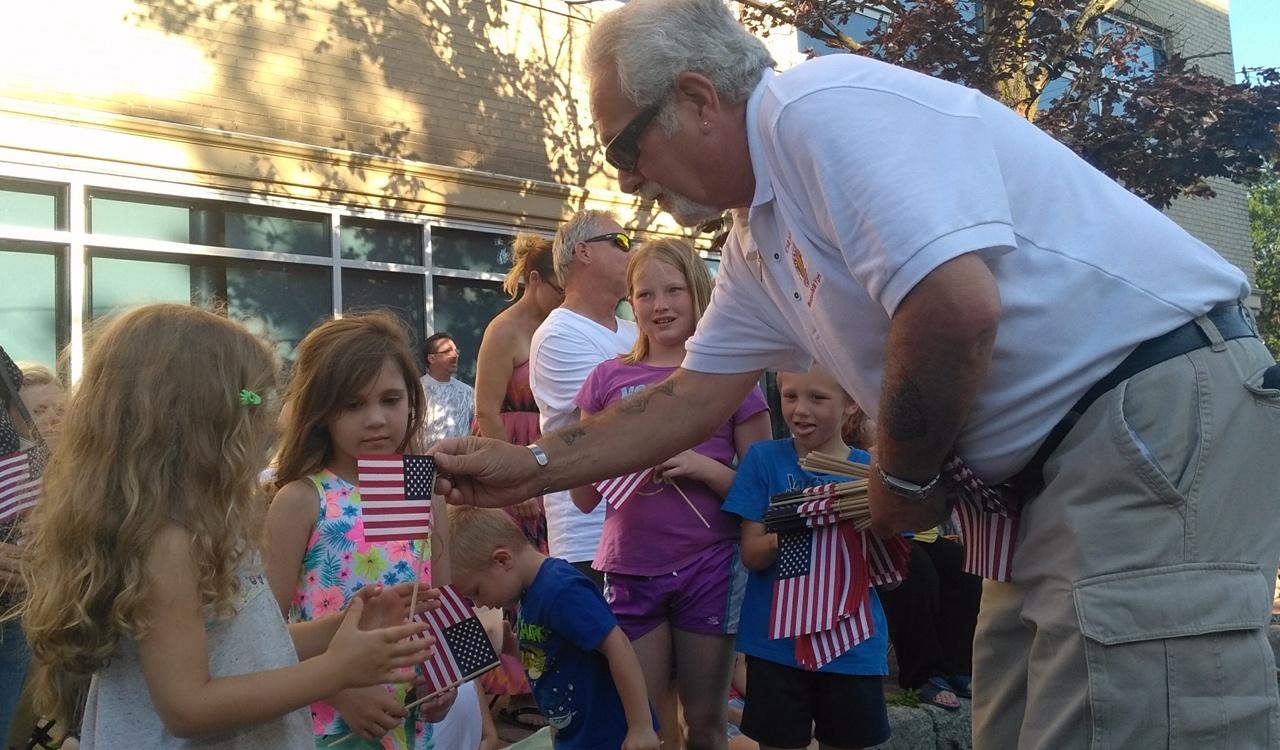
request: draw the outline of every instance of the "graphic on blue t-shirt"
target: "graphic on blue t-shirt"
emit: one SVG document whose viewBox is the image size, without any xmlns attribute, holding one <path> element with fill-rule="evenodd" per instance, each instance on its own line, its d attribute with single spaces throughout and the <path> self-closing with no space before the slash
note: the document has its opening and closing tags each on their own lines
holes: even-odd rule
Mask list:
<svg viewBox="0 0 1280 750">
<path fill-rule="evenodd" d="M 801 467 L 791 439 L 758 442 L 751 447 L 741 462 L 734 483 L 721 509 L 744 519 L 762 523 L 771 495 L 842 480 L 838 477 L 809 472 Z M 749 571 L 739 623 L 736 648 L 740 652 L 787 666 L 799 668 L 795 660 L 795 641 L 790 638 L 771 639 L 767 634 L 775 579 L 808 573 L 809 559 L 809 544 L 786 544 L 780 537 L 778 559 L 765 571 Z M 873 636 L 818 670 L 851 675 L 887 675 L 887 623 L 876 590 L 872 586 L 870 593 L 873 628 Z M 868 464 L 870 456 L 861 450 L 851 450 L 849 460 Z M 808 530 L 799 533 L 808 538 Z"/>
<path fill-rule="evenodd" d="M 625 738 L 627 727 L 625 715 L 606 660 L 597 649 L 617 623 L 602 596 L 591 581 L 563 560 L 548 557 L 522 599 L 516 631 L 520 644 L 522 660 L 536 703 L 549 725 L 556 729 L 555 748 L 563 749 L 619 747 Z"/>
</svg>

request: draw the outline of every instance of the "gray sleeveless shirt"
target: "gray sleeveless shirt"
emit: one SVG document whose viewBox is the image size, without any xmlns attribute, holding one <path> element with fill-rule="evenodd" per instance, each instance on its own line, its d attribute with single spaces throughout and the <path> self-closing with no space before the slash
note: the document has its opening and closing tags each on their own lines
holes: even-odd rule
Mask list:
<svg viewBox="0 0 1280 750">
<path fill-rule="evenodd" d="M 151 701 L 139 660 L 136 641 L 124 639 L 111 662 L 93 676 L 84 716 L 81 747 L 85 750 L 137 750 L 180 748 L 196 748 L 212 750 L 247 750 L 251 749 L 314 750 L 309 710 L 304 706 L 282 717 L 222 734 L 193 739 L 179 739 L 166 730 Z M 297 664 L 296 650 L 256 557 L 239 570 L 240 592 L 231 617 L 205 620 L 210 677 L 223 677 L 270 670 Z"/>
</svg>

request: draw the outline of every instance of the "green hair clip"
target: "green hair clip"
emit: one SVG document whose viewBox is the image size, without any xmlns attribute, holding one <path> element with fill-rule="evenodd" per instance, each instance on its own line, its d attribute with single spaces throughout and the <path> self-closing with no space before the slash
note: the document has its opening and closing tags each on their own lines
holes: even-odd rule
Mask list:
<svg viewBox="0 0 1280 750">
<path fill-rule="evenodd" d="M 247 389 L 242 389 L 239 393 L 239 404 L 247 406 L 256 406 L 262 404 L 262 397 L 255 391 Z"/>
</svg>

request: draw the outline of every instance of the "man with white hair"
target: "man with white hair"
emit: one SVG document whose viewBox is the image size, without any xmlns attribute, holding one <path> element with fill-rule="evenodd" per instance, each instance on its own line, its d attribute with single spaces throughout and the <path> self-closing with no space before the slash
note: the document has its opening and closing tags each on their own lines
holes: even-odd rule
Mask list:
<svg viewBox="0 0 1280 750">
<path fill-rule="evenodd" d="M 1263 379 L 1273 363 L 1241 303 L 1250 293 L 1244 273 L 1005 106 L 977 92 L 859 56 L 827 56 L 776 75 L 765 47 L 740 26 L 720 0 L 633 0 L 595 24 L 586 53 L 594 122 L 624 190 L 655 199 L 684 224 L 733 208 L 736 217 L 714 296 L 680 369 L 667 382 L 528 449 L 472 440 L 448 442 L 437 453 L 453 503 L 508 504 L 532 488 L 572 486 L 646 466 L 701 439 L 723 420 L 763 369 L 804 370 L 815 360 L 828 368 L 879 425 L 868 496 L 875 528 L 881 534 L 935 526 L 958 497 L 972 563 L 988 576 L 974 651 L 974 741 L 977 748 L 1276 747 L 1280 742 L 1280 704 L 1266 630 L 1280 547 L 1276 438 L 1280 433 L 1280 392 Z"/>
<path fill-rule="evenodd" d="M 576 423 L 579 417 L 575 399 L 583 383 L 598 364 L 630 350 L 637 336 L 635 324 L 614 315 L 619 300 L 626 296 L 626 271 L 631 240 L 613 216 L 604 211 L 584 210 L 576 213 L 560 227 L 553 241 L 553 262 L 565 292 L 564 302 L 539 325 L 531 339 L 529 383 L 539 409 L 541 431 L 545 434 Z M 591 568 L 603 527 L 605 511 L 602 503 L 591 514 L 584 514 L 573 503 L 567 491 L 546 493 L 544 499 L 550 554 L 568 561 L 603 587 L 603 575 Z"/>
</svg>

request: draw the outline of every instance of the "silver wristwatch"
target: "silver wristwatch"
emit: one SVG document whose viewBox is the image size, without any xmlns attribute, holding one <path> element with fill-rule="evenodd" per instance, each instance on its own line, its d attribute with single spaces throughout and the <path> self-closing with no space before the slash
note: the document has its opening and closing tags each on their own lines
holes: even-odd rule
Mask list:
<svg viewBox="0 0 1280 750">
<path fill-rule="evenodd" d="M 923 485 L 899 478 L 887 473 L 883 468 L 877 465 L 877 470 L 880 481 L 889 491 L 906 499 L 920 501 L 924 501 L 940 480 L 940 474 L 936 475 L 930 481 Z"/>
<path fill-rule="evenodd" d="M 527 447 L 532 453 L 537 463 L 541 467 L 546 467 L 548 464 L 548 458 L 544 450 L 536 444 L 529 444 Z"/>
</svg>

